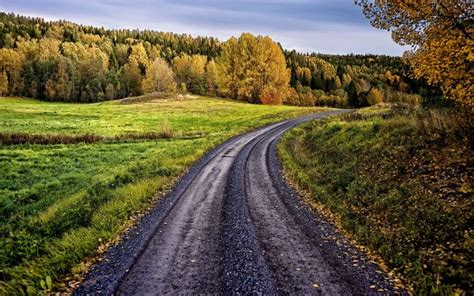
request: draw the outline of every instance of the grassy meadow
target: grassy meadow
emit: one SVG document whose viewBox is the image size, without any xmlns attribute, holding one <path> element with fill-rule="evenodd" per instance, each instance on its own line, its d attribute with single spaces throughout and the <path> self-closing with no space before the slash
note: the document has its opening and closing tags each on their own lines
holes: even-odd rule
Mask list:
<svg viewBox="0 0 474 296">
<path fill-rule="evenodd" d="M 474 232 L 473 228 L 474 212 L 472 160 L 472 121 L 453 110 L 429 110 L 381 107 L 373 107 L 319 122 L 307 123 L 293 130 L 284 137 L 278 149 L 286 170 L 291 181 L 309 194 L 308 201 L 339 224 L 342 229 L 360 244 L 366 246 L 384 259 L 391 269 L 402 276 L 418 295 L 447 295 L 473 292 Z"/>
<path fill-rule="evenodd" d="M 202 97 L 189 97 L 155 100 L 152 95 L 141 99 L 90 104 L 49 103 L 26 99 L 0 97 L 0 294 L 17 294 L 66 289 L 64 282 L 65 277 L 81 273 L 84 269 L 83 261 L 96 253 L 100 245 L 112 239 L 123 230 L 130 217 L 151 206 L 183 172 L 208 150 L 234 135 L 269 123 L 319 110 L 315 108 L 253 105 L 236 101 Z"/>
</svg>

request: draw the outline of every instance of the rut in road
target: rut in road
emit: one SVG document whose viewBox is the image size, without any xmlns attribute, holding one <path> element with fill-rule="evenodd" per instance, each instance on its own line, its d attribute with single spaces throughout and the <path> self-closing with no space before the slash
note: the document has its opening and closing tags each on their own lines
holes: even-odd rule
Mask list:
<svg viewBox="0 0 474 296">
<path fill-rule="evenodd" d="M 345 111 L 332 111 L 307 116 L 270 125 L 231 139 L 209 153 L 189 171 L 170 193 L 159 202 L 154 210 L 120 243 L 108 251 L 103 262 L 94 267 L 84 282 L 74 293 L 78 294 L 97 293 L 127 295 L 188 293 L 242 293 L 285 294 L 289 293 L 339 295 L 389 293 L 394 292 L 393 283 L 372 263 L 335 232 L 332 226 L 312 212 L 292 189 L 284 183 L 276 153 L 276 144 L 283 133 L 293 127 L 304 122 L 340 113 Z"/>
</svg>

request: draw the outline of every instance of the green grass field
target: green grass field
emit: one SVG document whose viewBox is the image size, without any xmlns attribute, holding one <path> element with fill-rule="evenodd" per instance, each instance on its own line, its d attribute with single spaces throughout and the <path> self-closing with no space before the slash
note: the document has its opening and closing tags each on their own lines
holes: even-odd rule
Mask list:
<svg viewBox="0 0 474 296">
<path fill-rule="evenodd" d="M 279 149 L 286 170 L 292 182 L 310 194 L 310 202 L 333 219 L 353 238 L 382 257 L 392 270 L 402 275 L 417 295 L 445 295 L 473 291 L 474 230 L 472 226 L 474 212 L 472 164 L 473 156 L 469 134 L 469 125 L 464 117 L 452 110 L 419 110 L 379 108 L 370 108 L 320 122 L 311 122 L 293 130 L 284 137 Z"/>
<path fill-rule="evenodd" d="M 79 274 L 83 269 L 81 263 L 89 256 L 93 256 L 101 244 L 112 239 L 121 231 L 131 216 L 147 208 L 191 165 L 208 150 L 233 135 L 273 122 L 319 110 L 306 108 L 254 105 L 223 99 L 186 97 L 179 99 L 155 100 L 149 98 L 143 102 L 110 102 L 94 104 L 80 104 L 48 103 L 25 99 L 0 98 L 0 135 L 4 138 L 18 138 L 21 133 L 22 144 L 11 145 L 6 142 L 0 146 L 0 294 L 13 294 L 64 289 L 62 281 L 66 275 Z M 119 140 L 92 143 L 61 144 L 61 137 L 79 137 L 84 135 L 93 135 L 97 137 L 110 137 L 125 136 Z M 33 144 L 28 140 L 29 135 L 39 138 L 59 136 L 58 144 L 47 145 Z M 165 139 L 128 139 L 127 135 L 153 133 L 166 135 Z"/>
</svg>

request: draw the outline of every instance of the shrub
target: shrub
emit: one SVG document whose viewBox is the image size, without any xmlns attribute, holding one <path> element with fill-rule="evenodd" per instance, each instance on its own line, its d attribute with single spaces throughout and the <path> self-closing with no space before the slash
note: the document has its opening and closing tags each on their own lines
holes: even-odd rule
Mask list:
<svg viewBox="0 0 474 296">
<path fill-rule="evenodd" d="M 316 106 L 324 106 L 340 108 L 347 108 L 348 106 L 348 101 L 347 97 L 341 97 L 333 95 L 324 95 L 319 98 L 315 101 Z"/>
<path fill-rule="evenodd" d="M 367 101 L 370 106 L 372 106 L 383 102 L 384 100 L 382 93 L 376 88 L 372 88 L 369 93 L 367 97 Z"/>
<path fill-rule="evenodd" d="M 265 87 L 261 94 L 260 95 L 260 100 L 262 104 L 269 105 L 279 105 L 283 103 L 284 95 L 283 91 L 280 90 L 270 85 L 266 87 Z"/>
<path fill-rule="evenodd" d="M 387 90 L 385 93 L 385 102 L 392 103 L 400 103 L 412 105 L 418 105 L 421 103 L 422 99 L 420 95 L 416 94 L 410 94 L 402 92 L 397 91 Z"/>
</svg>

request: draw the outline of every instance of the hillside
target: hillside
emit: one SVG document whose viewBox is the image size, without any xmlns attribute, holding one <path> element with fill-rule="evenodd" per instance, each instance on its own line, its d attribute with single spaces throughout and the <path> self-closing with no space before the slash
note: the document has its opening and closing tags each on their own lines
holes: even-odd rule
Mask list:
<svg viewBox="0 0 474 296">
<path fill-rule="evenodd" d="M 448 295 L 463 291 L 467 293 L 473 290 L 472 265 L 473 255 L 473 212 L 474 206 L 472 164 L 473 157 L 472 142 L 472 117 L 460 114 L 455 110 L 432 110 L 408 109 L 401 107 L 378 107 L 362 110 L 323 122 L 313 122 L 296 129 L 285 136 L 280 146 L 280 153 L 290 180 L 309 194 L 308 201 L 338 224 L 345 233 L 384 259 L 391 269 L 403 276 L 414 289 L 417 295 Z"/>
<path fill-rule="evenodd" d="M 75 24 L 67 21 L 49 21 L 0 12 L 0 96 L 22 96 L 49 101 L 93 102 L 117 99 L 159 91 L 177 91 L 210 96 L 216 95 L 258 103 L 308 106 L 361 107 L 374 104 L 370 91 L 380 92 L 383 100 L 387 102 L 421 102 L 422 98 L 414 94 L 436 94 L 436 88 L 429 87 L 421 80 L 412 80 L 410 69 L 400 57 L 369 55 L 336 56 L 317 54 L 306 54 L 282 50 L 280 45 L 268 38 L 245 33 L 238 38 L 232 38 L 224 42 L 212 37 L 200 37 L 147 30 L 112 30 Z M 263 81 L 261 76 L 272 77 Z M 163 86 L 162 80 L 169 81 Z"/>
</svg>

